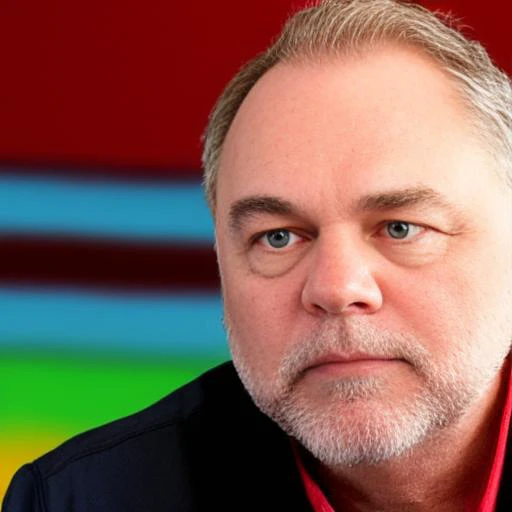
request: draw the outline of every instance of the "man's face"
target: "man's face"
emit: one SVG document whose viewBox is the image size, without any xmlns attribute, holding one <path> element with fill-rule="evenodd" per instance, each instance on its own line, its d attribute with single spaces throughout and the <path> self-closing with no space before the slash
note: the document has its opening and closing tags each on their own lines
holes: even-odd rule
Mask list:
<svg viewBox="0 0 512 512">
<path fill-rule="evenodd" d="M 257 405 L 326 464 L 374 463 L 397 456 L 439 430 L 462 420 L 489 396 L 512 340 L 512 197 L 485 146 L 473 134 L 465 112 L 451 83 L 429 60 L 407 49 L 385 48 L 373 55 L 318 64 L 280 64 L 268 72 L 249 93 L 230 129 L 221 156 L 217 190 L 216 232 L 227 328 L 235 366 Z"/>
</svg>

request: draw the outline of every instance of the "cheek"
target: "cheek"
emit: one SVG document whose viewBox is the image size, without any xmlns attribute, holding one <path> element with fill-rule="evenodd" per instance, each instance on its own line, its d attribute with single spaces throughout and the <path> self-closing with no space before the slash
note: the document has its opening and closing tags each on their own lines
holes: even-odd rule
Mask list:
<svg viewBox="0 0 512 512">
<path fill-rule="evenodd" d="M 293 343 L 293 334 L 297 316 L 297 298 L 298 290 L 294 280 L 279 279 L 267 279 L 256 276 L 245 270 L 225 262 L 220 262 L 222 268 L 227 269 L 221 273 L 226 323 L 230 330 L 232 348 L 251 365 L 258 368 L 266 373 L 275 371 L 281 363 L 283 357 Z"/>
<path fill-rule="evenodd" d="M 387 285 L 387 295 L 396 324 L 416 335 L 422 341 L 428 344 L 427 349 L 442 357 L 442 353 L 451 349 L 467 349 L 467 344 L 482 345 L 483 350 L 506 343 L 512 334 L 512 311 L 510 307 L 512 275 L 512 265 L 508 265 L 502 251 L 500 257 L 491 258 L 488 251 L 477 251 L 473 250 L 461 254 L 448 255 L 439 265 L 408 271 L 397 280 L 397 275 L 393 282 L 407 283 L 400 286 L 393 286 L 388 280 Z M 495 340 L 496 345 L 489 342 Z"/>
<path fill-rule="evenodd" d="M 477 249 L 466 251 L 460 259 L 445 272 L 444 277 L 450 295 L 455 296 L 464 307 L 468 317 L 470 313 L 475 316 L 475 322 L 480 318 L 488 320 L 494 318 L 500 322 L 512 315 L 510 304 L 512 285 L 512 253 L 504 240 L 493 238 L 486 243 L 480 244 Z"/>
</svg>

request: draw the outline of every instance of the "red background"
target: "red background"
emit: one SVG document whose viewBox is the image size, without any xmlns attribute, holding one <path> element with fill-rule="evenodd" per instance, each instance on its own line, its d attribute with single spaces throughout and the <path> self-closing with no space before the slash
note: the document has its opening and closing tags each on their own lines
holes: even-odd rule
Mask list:
<svg viewBox="0 0 512 512">
<path fill-rule="evenodd" d="M 0 8 L 0 39 L 2 74 L 0 82 L 0 163 L 56 170 L 61 167 L 66 174 L 82 169 L 89 173 L 175 177 L 182 174 L 198 176 L 201 135 L 209 110 L 223 86 L 244 61 L 265 47 L 279 29 L 287 14 L 303 4 L 300 0 L 264 0 L 249 2 L 237 0 L 181 2 L 166 0 L 143 2 L 132 0 L 2 0 Z M 496 61 L 510 73 L 512 69 L 512 46 L 509 41 L 510 19 L 508 1 L 485 2 L 464 0 L 424 0 L 426 6 L 452 11 L 473 29 L 468 32 L 483 41 Z"/>
</svg>

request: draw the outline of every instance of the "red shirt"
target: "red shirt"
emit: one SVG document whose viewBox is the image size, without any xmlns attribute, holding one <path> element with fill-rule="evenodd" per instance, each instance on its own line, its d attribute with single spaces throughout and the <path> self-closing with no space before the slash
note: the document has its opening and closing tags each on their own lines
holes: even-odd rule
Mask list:
<svg viewBox="0 0 512 512">
<path fill-rule="evenodd" d="M 479 502 L 471 504 L 465 507 L 465 512 L 493 512 L 495 509 L 504 462 L 512 410 L 512 380 L 509 369 L 507 377 L 507 393 L 501 419 L 494 458 L 487 476 L 487 481 L 482 480 L 483 487 L 483 491 Z M 303 482 L 307 496 L 315 512 L 335 512 L 320 488 L 307 471 L 301 461 L 297 450 L 294 449 L 295 456 L 301 478 Z"/>
</svg>

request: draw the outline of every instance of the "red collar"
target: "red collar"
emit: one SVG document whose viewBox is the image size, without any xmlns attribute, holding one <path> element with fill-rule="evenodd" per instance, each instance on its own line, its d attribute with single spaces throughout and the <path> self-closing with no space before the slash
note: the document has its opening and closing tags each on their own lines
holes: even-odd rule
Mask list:
<svg viewBox="0 0 512 512">
<path fill-rule="evenodd" d="M 502 414 L 493 462 L 487 475 L 487 481 L 483 480 L 483 490 L 479 502 L 468 505 L 465 509 L 465 512 L 493 512 L 495 509 L 505 457 L 508 436 L 512 412 L 512 379 L 511 375 L 512 365 L 508 364 L 510 367 L 507 372 L 506 383 L 507 389 L 507 393 Z M 295 458 L 302 481 L 309 501 L 313 508 L 314 512 L 336 512 L 330 504 L 321 489 L 304 467 L 300 457 L 299 452 L 293 441 L 292 443 Z"/>
<path fill-rule="evenodd" d="M 508 369 L 506 377 L 506 381 L 507 391 L 499 429 L 494 458 L 489 472 L 480 503 L 475 507 L 468 507 L 466 512 L 470 512 L 472 508 L 477 512 L 493 512 L 495 508 L 505 459 L 507 444 L 512 412 L 512 378 L 511 374 L 512 364 L 508 362 Z"/>
</svg>

